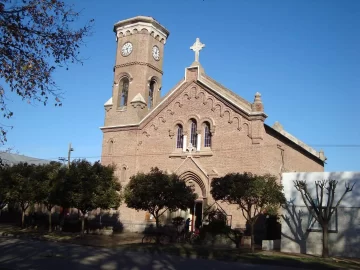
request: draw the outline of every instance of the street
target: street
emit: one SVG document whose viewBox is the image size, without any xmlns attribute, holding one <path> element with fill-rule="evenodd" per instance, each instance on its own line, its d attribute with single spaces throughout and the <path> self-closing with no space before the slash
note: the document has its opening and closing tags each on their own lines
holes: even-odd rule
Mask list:
<svg viewBox="0 0 360 270">
<path fill-rule="evenodd" d="M 0 270 L 20 269 L 37 270 L 41 269 L 52 270 L 64 269 L 68 270 L 75 269 L 79 270 L 100 269 L 107 270 L 120 269 L 129 270 L 152 269 L 210 269 L 251 269 L 255 270 L 260 269 L 279 270 L 292 269 L 283 267 L 245 264 L 239 263 L 200 259 L 194 259 L 168 255 L 164 254 L 153 254 L 141 252 L 127 251 L 121 248 L 115 249 L 111 249 L 52 242 L 28 240 L 14 238 L 0 237 Z"/>
</svg>

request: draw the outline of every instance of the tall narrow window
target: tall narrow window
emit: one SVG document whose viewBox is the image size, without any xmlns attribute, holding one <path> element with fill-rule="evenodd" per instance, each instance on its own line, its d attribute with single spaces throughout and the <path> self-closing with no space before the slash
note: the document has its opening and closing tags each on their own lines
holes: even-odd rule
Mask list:
<svg viewBox="0 0 360 270">
<path fill-rule="evenodd" d="M 153 79 L 150 83 L 149 90 L 148 103 L 148 107 L 150 110 L 153 106 L 153 101 L 154 93 L 155 83 L 156 83 Z"/>
<path fill-rule="evenodd" d="M 108 143 L 108 148 L 109 146 L 108 151 L 109 155 L 112 155 L 113 151 L 113 146 L 114 142 L 113 139 L 110 139 Z"/>
<path fill-rule="evenodd" d="M 177 142 L 176 147 L 179 148 L 183 148 L 183 127 L 180 125 L 178 125 L 177 128 Z"/>
<path fill-rule="evenodd" d="M 196 148 L 197 144 L 197 124 L 195 120 L 193 119 L 192 118 L 191 123 L 190 141 L 192 145 L 192 146 Z"/>
<path fill-rule="evenodd" d="M 126 167 L 124 167 L 126 166 L 122 167 L 121 172 L 121 176 L 120 177 L 122 182 L 125 182 L 126 180 Z"/>
<path fill-rule="evenodd" d="M 209 123 L 205 122 L 204 125 L 205 123 L 204 134 L 204 147 L 211 147 L 211 138 L 210 127 Z"/>
<path fill-rule="evenodd" d="M 119 107 L 123 107 L 127 106 L 128 93 L 129 83 L 129 82 L 128 78 L 123 78 L 125 79 L 122 79 L 120 84 L 119 99 Z"/>
</svg>

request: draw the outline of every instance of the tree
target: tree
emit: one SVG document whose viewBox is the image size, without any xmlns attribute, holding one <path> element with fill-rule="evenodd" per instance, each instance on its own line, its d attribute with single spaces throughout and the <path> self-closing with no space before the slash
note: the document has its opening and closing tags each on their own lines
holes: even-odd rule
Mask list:
<svg viewBox="0 0 360 270">
<path fill-rule="evenodd" d="M 46 105 L 50 96 L 54 97 L 56 106 L 61 106 L 61 95 L 53 77 L 56 68 L 64 66 L 68 67 L 69 63 L 83 63 L 79 56 L 80 46 L 91 32 L 93 19 L 77 30 L 73 24 L 81 13 L 73 10 L 72 6 L 66 5 L 62 0 L 0 0 L 0 78 L 8 86 L 0 85 L 0 109 L 3 113 L 3 117 L 10 118 L 14 113 L 7 108 L 6 92 L 14 92 L 29 103 L 33 101 L 42 103 Z M 0 126 L 0 142 L 6 142 L 6 130 Z"/>
<path fill-rule="evenodd" d="M 115 166 L 104 166 L 98 161 L 93 164 L 85 160 L 74 160 L 71 164 L 68 170 L 63 183 L 64 187 L 63 188 L 64 200 L 63 205 L 77 208 L 82 213 L 81 222 L 82 220 L 81 230 L 82 236 L 84 233 L 84 226 L 85 216 L 88 212 L 100 207 L 101 209 L 117 208 L 120 206 L 121 198 L 120 194 L 121 186 L 114 174 L 115 170 Z"/>
<path fill-rule="evenodd" d="M 37 203 L 43 203 L 46 207 L 48 211 L 49 231 L 50 233 L 52 230 L 52 220 L 51 215 L 52 217 L 51 209 L 56 205 L 60 205 L 61 201 L 61 195 L 60 189 L 62 184 L 62 180 L 65 176 L 66 172 L 66 168 L 62 164 L 58 162 L 51 162 L 50 164 L 40 165 L 36 167 L 37 172 L 36 177 L 40 183 L 36 198 Z"/>
<path fill-rule="evenodd" d="M 6 181 L 8 190 L 7 191 L 7 201 L 9 202 L 18 203 L 21 209 L 22 213 L 21 222 L 21 226 L 24 227 L 25 213 L 28 208 L 31 204 L 36 202 L 37 198 L 37 194 L 39 187 L 37 180 L 36 173 L 36 169 L 35 165 L 30 164 L 26 163 L 20 163 L 15 165 L 11 166 L 6 165 L 2 170 L 2 178 Z"/>
<path fill-rule="evenodd" d="M 151 169 L 149 173 L 142 173 L 140 172 L 135 175 L 131 176 L 130 181 L 126 187 L 124 192 L 125 202 L 129 208 L 146 211 L 153 215 L 156 223 L 156 229 L 159 229 L 159 219 L 166 211 L 186 210 L 189 208 L 196 198 L 196 196 L 190 187 L 186 186 L 185 182 L 179 178 L 176 174 L 167 174 L 156 167 Z M 160 242 L 158 238 L 156 242 Z"/>
<path fill-rule="evenodd" d="M 352 191 L 355 184 L 355 182 L 351 187 L 349 183 L 345 184 L 345 190 L 335 206 L 334 205 L 335 192 L 338 182 L 339 181 L 333 180 L 327 180 L 315 181 L 316 197 L 315 199 L 312 197 L 306 182 L 307 181 L 301 180 L 294 181 L 295 187 L 301 194 L 303 200 L 308 210 L 320 225 L 322 228 L 323 235 L 323 239 L 322 244 L 323 244 L 322 257 L 326 258 L 329 257 L 328 238 L 329 223 L 332 216 L 340 204 L 346 194 Z M 325 199 L 324 194 L 325 189 L 327 191 L 327 199 Z"/>
<path fill-rule="evenodd" d="M 262 175 L 258 175 L 246 172 L 242 174 L 238 173 L 231 173 L 221 177 L 213 179 L 211 186 L 211 193 L 214 199 L 224 201 L 231 204 L 237 204 L 241 210 L 244 217 L 250 226 L 251 234 L 251 248 L 253 253 L 255 249 L 254 242 L 254 226 L 258 218 L 259 214 L 266 212 L 271 214 L 277 211 L 277 207 L 286 201 L 282 190 L 282 186 L 276 182 L 276 177 L 268 174 Z"/>
<path fill-rule="evenodd" d="M 2 210 L 8 203 L 8 185 L 7 181 L 4 176 L 5 176 L 5 171 L 3 167 L 1 165 L 0 168 L 0 216 Z"/>
</svg>

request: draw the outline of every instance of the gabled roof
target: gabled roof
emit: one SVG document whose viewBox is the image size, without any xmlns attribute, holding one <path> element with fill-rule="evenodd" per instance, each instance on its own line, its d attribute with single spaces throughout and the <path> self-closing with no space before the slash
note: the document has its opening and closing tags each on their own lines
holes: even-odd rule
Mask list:
<svg viewBox="0 0 360 270">
<path fill-rule="evenodd" d="M 142 95 L 140 94 L 142 93 L 138 93 L 133 99 L 131 102 L 132 103 L 139 102 L 147 104 L 146 103 L 146 102 Z"/>
<path fill-rule="evenodd" d="M 206 75 L 203 68 L 199 62 L 193 62 L 191 66 L 185 69 L 185 78 L 179 82 L 176 86 L 165 95 L 159 104 L 148 113 L 140 122 L 131 124 L 101 127 L 101 129 L 135 126 L 140 126 L 151 120 L 152 118 L 162 110 L 168 100 L 170 101 L 173 96 L 176 96 L 176 93 L 182 91 L 183 87 L 186 87 L 192 83 L 196 83 L 206 87 L 208 90 L 213 92 L 231 104 L 237 109 L 249 116 L 261 117 L 264 121 L 268 116 L 262 111 L 252 111 L 252 104 L 214 80 L 210 77 Z M 285 131 L 282 127 L 280 129 L 276 124 L 272 127 L 266 125 L 266 127 L 278 132 L 280 135 L 296 144 L 306 151 L 322 161 L 326 161 L 326 158 L 323 151 L 318 152 L 314 149 L 299 140 L 289 133 Z M 188 70 L 198 68 L 197 77 L 195 81 L 188 80 L 186 75 Z M 260 95 L 258 92 L 256 95 Z M 108 104 L 109 100 L 106 104 Z"/>
</svg>

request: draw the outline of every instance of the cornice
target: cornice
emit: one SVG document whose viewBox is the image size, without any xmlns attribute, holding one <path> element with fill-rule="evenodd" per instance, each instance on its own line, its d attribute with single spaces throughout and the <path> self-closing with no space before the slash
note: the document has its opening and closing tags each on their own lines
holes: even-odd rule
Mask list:
<svg viewBox="0 0 360 270">
<path fill-rule="evenodd" d="M 118 65 L 116 65 L 114 66 L 114 70 L 118 68 L 130 66 L 135 65 L 144 65 L 149 67 L 153 69 L 163 75 L 163 71 L 161 70 L 149 63 L 143 62 L 133 61 L 135 62 L 130 62 Z"/>
<path fill-rule="evenodd" d="M 136 17 L 125 20 L 119 22 L 114 25 L 114 31 L 116 34 L 117 39 L 122 37 L 131 35 L 136 34 L 141 32 L 145 29 L 145 33 L 147 33 L 165 45 L 167 39 L 169 35 L 169 31 L 163 26 L 158 22 L 151 17 L 141 16 Z"/>
</svg>

